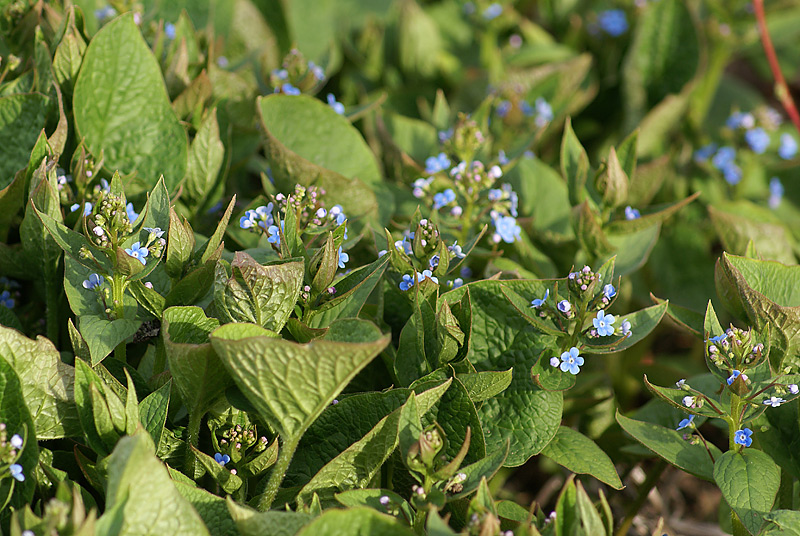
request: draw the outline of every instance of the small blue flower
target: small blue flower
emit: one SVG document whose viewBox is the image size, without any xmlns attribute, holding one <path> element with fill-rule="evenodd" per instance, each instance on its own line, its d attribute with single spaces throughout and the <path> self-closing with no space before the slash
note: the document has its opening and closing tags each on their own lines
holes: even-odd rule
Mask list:
<svg viewBox="0 0 800 536">
<path fill-rule="evenodd" d="M 510 161 L 506 154 L 504 150 L 500 149 L 498 153 L 498 160 L 499 164 L 504 166 L 508 164 Z"/>
<path fill-rule="evenodd" d="M 413 251 L 411 242 L 406 236 L 402 240 L 395 241 L 395 246 L 397 250 L 403 251 L 407 255 L 412 255 Z"/>
<path fill-rule="evenodd" d="M 453 245 L 448 247 L 448 249 L 455 257 L 460 258 L 464 258 L 467 256 L 466 255 L 462 250 L 461 246 L 457 244 L 457 240 Z"/>
<path fill-rule="evenodd" d="M 11 296 L 10 290 L 5 290 L 0 293 L 0 305 L 1 305 L 9 309 L 13 308 L 15 304 L 15 300 Z"/>
<path fill-rule="evenodd" d="M 329 211 L 329 217 L 335 220 L 336 225 L 338 226 L 343 224 L 347 218 L 343 210 L 342 206 L 337 204 L 332 207 Z M 346 240 L 346 234 L 345 237 Z"/>
<path fill-rule="evenodd" d="M 21 482 L 25 480 L 25 477 L 23 473 L 23 467 L 19 464 L 14 463 L 9 466 L 9 472 L 17 481 Z"/>
<path fill-rule="evenodd" d="M 429 260 L 429 266 L 431 270 L 434 270 L 439 265 L 440 261 L 440 257 L 438 254 L 434 254 Z"/>
<path fill-rule="evenodd" d="M 695 151 L 694 156 L 694 161 L 698 163 L 706 162 L 706 161 L 713 156 L 717 149 L 717 145 L 715 143 L 711 143 Z"/>
<path fill-rule="evenodd" d="M 301 94 L 301 90 L 289 83 L 283 83 L 280 87 L 275 89 L 275 93 L 281 92 L 286 95 L 296 96 Z"/>
<path fill-rule="evenodd" d="M 218 452 L 214 454 L 214 458 L 216 462 L 222 466 L 225 466 L 229 461 L 230 463 L 230 456 L 226 454 L 224 455 Z"/>
<path fill-rule="evenodd" d="M 515 218 L 510 216 L 503 216 L 493 219 L 493 221 L 496 229 L 495 242 L 499 242 L 501 240 L 507 243 L 512 243 L 521 238 L 521 228 L 517 223 Z"/>
<path fill-rule="evenodd" d="M 613 284 L 606 284 L 603 289 L 603 292 L 604 296 L 610 300 L 612 298 L 616 295 L 616 290 Z"/>
<path fill-rule="evenodd" d="M 399 284 L 399 288 L 403 291 L 407 291 L 415 284 L 416 280 L 414 276 L 408 274 L 402 275 L 402 280 Z"/>
<path fill-rule="evenodd" d="M 505 118 L 511 109 L 512 107 L 511 103 L 507 100 L 503 100 L 497 105 L 496 110 L 497 114 L 502 118 Z"/>
<path fill-rule="evenodd" d="M 176 28 L 174 24 L 168 22 L 168 23 L 165 24 L 164 30 L 166 37 L 170 40 L 174 40 L 176 36 Z"/>
<path fill-rule="evenodd" d="M 735 432 L 734 437 L 734 443 L 747 447 L 751 446 L 752 442 L 752 438 L 751 437 L 753 432 L 748 428 L 744 428 Z"/>
<path fill-rule="evenodd" d="M 738 184 L 741 180 L 742 176 L 742 172 L 740 167 L 732 163 L 723 169 L 723 175 L 725 179 L 729 184 L 734 185 Z"/>
<path fill-rule="evenodd" d="M 797 154 L 798 150 L 798 143 L 792 135 L 784 132 L 780 139 L 780 145 L 778 151 L 780 157 L 785 160 L 789 160 L 793 158 Z"/>
<path fill-rule="evenodd" d="M 433 200 L 434 204 L 433 205 L 434 210 L 437 210 L 455 201 L 456 197 L 455 192 L 449 188 L 444 191 L 434 195 Z"/>
<path fill-rule="evenodd" d="M 561 353 L 561 362 L 560 369 L 564 372 L 569 372 L 574 375 L 578 375 L 580 368 L 584 363 L 584 358 L 579 355 L 579 350 L 575 347 L 573 347 L 568 351 Z"/>
<path fill-rule="evenodd" d="M 149 252 L 147 248 L 141 246 L 140 242 L 138 241 L 132 244 L 131 248 L 125 249 L 125 252 L 130 256 L 140 261 L 144 265 L 146 265 L 146 260 L 144 259 L 148 256 Z"/>
<path fill-rule="evenodd" d="M 727 127 L 734 130 L 740 128 L 751 129 L 755 124 L 755 120 L 754 116 L 750 113 L 739 112 L 735 112 L 727 119 L 726 124 Z"/>
<path fill-rule="evenodd" d="M 531 303 L 531 307 L 534 308 L 539 308 L 545 303 L 549 296 L 549 289 L 546 289 L 545 295 L 541 299 L 537 298 L 532 300 Z"/>
<path fill-rule="evenodd" d="M 542 128 L 552 121 L 554 117 L 553 111 L 551 105 L 543 98 L 539 96 L 534 103 L 536 114 L 535 120 L 534 121 L 537 127 Z"/>
<path fill-rule="evenodd" d="M 438 139 L 440 143 L 443 143 L 448 140 L 452 137 L 454 132 L 452 127 L 448 129 L 443 131 L 439 131 L 438 134 Z"/>
<path fill-rule="evenodd" d="M 567 315 L 570 313 L 572 307 L 568 300 L 564 299 L 566 300 L 561 300 L 557 305 L 557 309 L 564 314 Z"/>
<path fill-rule="evenodd" d="M 163 235 L 165 231 L 161 230 L 159 227 L 151 228 L 145 227 L 144 230 L 147 231 L 156 238 L 161 238 Z"/>
<path fill-rule="evenodd" d="M 727 385 L 732 385 L 733 382 L 741 375 L 741 371 L 737 370 L 733 370 L 730 377 L 727 380 Z M 746 375 L 742 377 L 744 377 L 746 380 L 747 376 Z"/>
<path fill-rule="evenodd" d="M 280 232 L 277 226 L 271 224 L 267 230 L 269 235 L 267 239 L 269 243 L 275 244 L 276 246 L 280 246 Z M 283 227 L 283 222 L 281 222 L 281 226 Z"/>
<path fill-rule="evenodd" d="M 708 342 L 719 343 L 726 340 L 727 336 L 727 333 L 723 333 L 723 334 L 708 338 Z"/>
<path fill-rule="evenodd" d="M 256 224 L 256 218 L 257 216 L 254 210 L 249 210 L 240 218 L 240 222 L 239 224 L 240 228 L 244 229 L 248 229 L 253 228 Z"/>
<path fill-rule="evenodd" d="M 493 201 L 494 202 L 501 200 L 503 196 L 503 191 L 500 189 L 490 189 L 488 193 L 488 197 L 489 201 Z"/>
<path fill-rule="evenodd" d="M 324 81 L 326 77 L 323 69 L 312 61 L 308 61 L 308 68 L 314 77 L 319 81 Z"/>
<path fill-rule="evenodd" d="M 632 336 L 633 334 L 631 330 L 631 324 L 628 319 L 624 319 L 622 323 L 620 327 L 621 327 L 622 335 L 626 337 L 627 338 Z"/>
<path fill-rule="evenodd" d="M 460 270 L 459 274 L 464 278 L 468 278 L 472 277 L 473 273 L 471 269 L 467 266 L 463 266 Z"/>
<path fill-rule="evenodd" d="M 92 203 L 86 202 L 85 201 L 84 206 L 83 216 L 88 216 L 91 214 L 93 207 Z M 80 207 L 78 203 L 74 204 L 70 207 L 70 211 L 73 212 L 77 211 Z"/>
<path fill-rule="evenodd" d="M 641 216 L 640 212 L 636 209 L 631 207 L 632 206 L 626 206 L 624 213 L 625 215 L 626 220 L 632 220 L 640 218 Z"/>
<path fill-rule="evenodd" d="M 274 69 L 271 73 L 272 76 L 279 80 L 287 80 L 288 78 L 288 71 L 285 69 Z"/>
<path fill-rule="evenodd" d="M 426 159 L 426 173 L 431 174 L 439 172 L 445 170 L 450 167 L 451 161 L 443 151 L 439 155 L 430 157 Z"/>
<path fill-rule="evenodd" d="M 613 315 L 608 315 L 604 313 L 604 310 L 599 310 L 593 321 L 593 325 L 596 329 L 599 336 L 609 336 L 614 334 L 615 329 L 613 325 L 615 318 Z"/>
<path fill-rule="evenodd" d="M 342 269 L 346 268 L 345 267 L 345 263 L 349 262 L 349 254 L 347 253 L 342 251 L 341 245 L 338 249 L 338 267 Z"/>
<path fill-rule="evenodd" d="M 775 209 L 779 206 L 781 201 L 784 194 L 784 188 L 779 178 L 777 177 L 772 177 L 769 184 L 770 196 L 768 202 L 770 208 Z"/>
<path fill-rule="evenodd" d="M 327 96 L 327 103 L 337 114 L 341 115 L 345 115 L 345 109 L 344 105 L 336 100 L 335 96 L 330 92 Z"/>
<path fill-rule="evenodd" d="M 105 6 L 104 8 L 98 9 L 94 12 L 96 19 L 101 22 L 108 18 L 114 17 L 117 13 L 113 7 L 109 6 Z"/>
<path fill-rule="evenodd" d="M 784 403 L 786 402 L 786 400 L 782 398 L 773 396 L 763 401 L 763 404 L 772 407 L 778 407 Z"/>
<path fill-rule="evenodd" d="M 422 282 L 425 278 L 429 279 L 435 283 L 438 284 L 438 278 L 434 276 L 433 275 L 431 271 L 426 269 L 421 273 L 417 273 L 417 278 L 418 282 Z"/>
<path fill-rule="evenodd" d="M 520 104 L 520 108 L 523 114 L 527 117 L 533 116 L 534 114 L 534 110 L 528 102 L 524 101 L 523 100 Z"/>
<path fill-rule="evenodd" d="M 628 31 L 628 24 L 625 12 L 620 9 L 602 11 L 598 15 L 598 22 L 602 30 L 609 35 L 613 37 L 617 37 Z"/>
<path fill-rule="evenodd" d="M 495 2 L 490 5 L 483 11 L 482 15 L 484 19 L 488 20 L 492 20 L 496 18 L 502 14 L 504 8 L 500 4 Z"/>
<path fill-rule="evenodd" d="M 10 441 L 11 445 L 15 448 L 18 449 L 22 448 L 23 444 L 23 440 L 21 436 L 19 434 L 15 434 L 11 437 Z"/>
<path fill-rule="evenodd" d="M 727 146 L 722 146 L 712 158 L 712 165 L 718 169 L 722 170 L 734 162 L 736 155 L 736 151 L 733 147 Z"/>
<path fill-rule="evenodd" d="M 678 431 L 688 427 L 693 427 L 693 421 L 695 417 L 695 415 L 690 415 L 689 417 L 684 419 L 680 421 L 678 427 L 675 429 L 678 430 Z"/>
<path fill-rule="evenodd" d="M 769 134 L 762 128 L 758 127 L 747 131 L 745 134 L 745 140 L 753 151 L 758 154 L 763 154 L 769 146 L 770 142 Z"/>
<path fill-rule="evenodd" d="M 132 225 L 137 220 L 139 216 L 139 214 L 135 212 L 133 204 L 129 201 L 126 206 L 126 210 L 127 216 Z"/>
<path fill-rule="evenodd" d="M 98 274 L 92 273 L 87 280 L 84 280 L 82 284 L 85 289 L 92 290 L 100 286 L 104 283 L 104 278 Z"/>
<path fill-rule="evenodd" d="M 454 279 L 456 280 L 448 281 L 447 284 L 449 288 L 455 289 L 461 287 L 464 283 L 463 279 L 459 278 Z"/>
</svg>

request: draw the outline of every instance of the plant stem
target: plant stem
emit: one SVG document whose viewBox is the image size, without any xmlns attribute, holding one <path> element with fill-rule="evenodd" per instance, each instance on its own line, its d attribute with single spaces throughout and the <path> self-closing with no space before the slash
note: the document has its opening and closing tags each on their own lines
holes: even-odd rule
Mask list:
<svg viewBox="0 0 800 536">
<path fill-rule="evenodd" d="M 124 318 L 124 295 L 126 282 L 122 274 L 114 276 L 111 282 L 112 294 L 112 303 L 116 319 L 120 319 Z M 117 345 L 114 354 L 116 359 L 126 363 L 126 342 L 124 341 Z"/>
<path fill-rule="evenodd" d="M 727 418 L 729 426 L 729 450 L 734 451 L 739 449 L 739 445 L 735 441 L 735 433 L 740 429 L 741 421 L 741 417 L 742 399 L 738 395 L 731 393 L 730 416 Z M 733 536 L 748 536 L 749 532 L 745 527 L 734 510 L 731 508 L 731 520 Z"/>
<path fill-rule="evenodd" d="M 800 116 L 788 86 L 785 80 L 773 45 L 767 27 L 763 0 L 754 0 L 753 4 L 763 48 L 775 81 L 775 93 L 786 111 L 798 132 L 800 132 Z"/>
<path fill-rule="evenodd" d="M 639 487 L 636 499 L 631 504 L 625 517 L 616 532 L 616 536 L 626 536 L 632 524 L 635 517 L 645 502 L 649 493 L 655 486 L 667 465 L 666 461 L 659 459 L 654 467 L 650 471 L 644 483 Z"/>
<path fill-rule="evenodd" d="M 279 487 L 283 480 L 297 446 L 297 439 L 290 442 L 284 442 L 280 449 L 277 461 L 273 468 L 264 493 L 260 499 L 257 507 L 259 511 L 265 511 L 269 509 L 277 494 Z"/>
<path fill-rule="evenodd" d="M 191 412 L 190 411 L 187 431 L 188 435 L 188 442 L 186 451 L 185 468 L 190 477 L 194 478 L 194 474 L 196 462 L 196 458 L 191 448 L 192 446 L 197 447 L 199 440 L 199 435 L 202 418 L 202 413 L 196 410 Z"/>
</svg>

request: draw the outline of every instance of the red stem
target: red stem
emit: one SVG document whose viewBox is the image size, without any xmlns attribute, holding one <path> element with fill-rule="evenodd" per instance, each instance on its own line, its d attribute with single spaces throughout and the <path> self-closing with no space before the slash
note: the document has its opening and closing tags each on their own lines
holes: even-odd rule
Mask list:
<svg viewBox="0 0 800 536">
<path fill-rule="evenodd" d="M 755 14 L 763 47 L 772 72 L 775 80 L 775 92 L 798 132 L 800 133 L 800 115 L 795 104 L 781 70 L 776 53 L 767 28 L 763 0 L 753 0 Z"/>
</svg>

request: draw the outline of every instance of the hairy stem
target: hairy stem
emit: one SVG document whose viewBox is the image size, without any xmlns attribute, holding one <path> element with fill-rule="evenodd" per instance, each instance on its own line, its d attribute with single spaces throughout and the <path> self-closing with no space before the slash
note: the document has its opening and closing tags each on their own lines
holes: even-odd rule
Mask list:
<svg viewBox="0 0 800 536">
<path fill-rule="evenodd" d="M 290 464 L 297 446 L 297 439 L 290 442 L 284 442 L 280 449 L 277 461 L 273 468 L 264 493 L 258 503 L 258 511 L 265 511 L 269 509 L 273 502 Z"/>
</svg>

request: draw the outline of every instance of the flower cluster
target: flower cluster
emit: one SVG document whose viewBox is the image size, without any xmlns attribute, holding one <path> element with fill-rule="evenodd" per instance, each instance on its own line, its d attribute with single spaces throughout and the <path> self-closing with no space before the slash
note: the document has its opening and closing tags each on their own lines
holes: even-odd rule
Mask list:
<svg viewBox="0 0 800 536">
<path fill-rule="evenodd" d="M 299 95 L 304 92 L 311 92 L 327 79 L 323 68 L 317 65 L 312 61 L 307 61 L 299 50 L 293 48 L 284 59 L 280 68 L 275 69 L 270 73 L 269 82 L 274 89 L 274 93 L 282 93 L 286 95 Z"/>
<path fill-rule="evenodd" d="M 19 291 L 20 286 L 18 282 L 9 279 L 5 277 L 0 276 L 0 307 L 5 307 L 9 309 L 14 308 Z"/>
<path fill-rule="evenodd" d="M 22 465 L 18 463 L 25 443 L 23 437 L 18 434 L 13 434 L 9 439 L 6 424 L 0 422 L 0 479 L 4 478 L 8 475 L 18 482 L 24 481 L 25 477 Z"/>
</svg>

